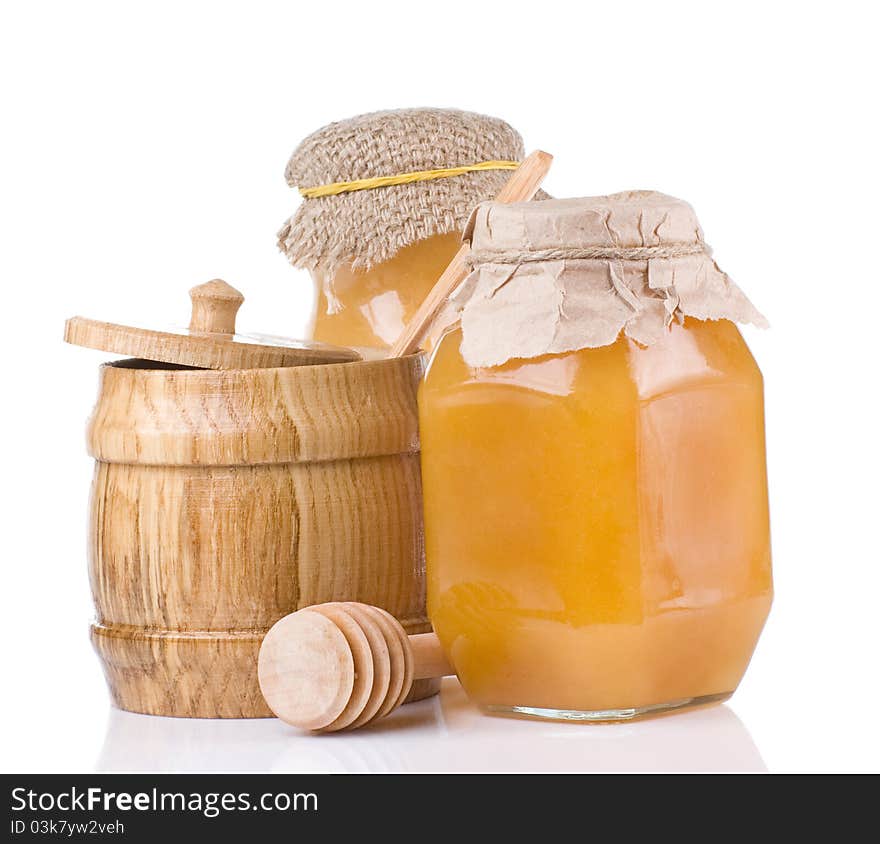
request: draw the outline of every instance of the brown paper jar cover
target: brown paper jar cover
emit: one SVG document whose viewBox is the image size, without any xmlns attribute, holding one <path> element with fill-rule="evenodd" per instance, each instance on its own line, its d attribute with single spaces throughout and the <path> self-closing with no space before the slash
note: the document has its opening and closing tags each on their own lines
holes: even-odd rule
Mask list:
<svg viewBox="0 0 880 844">
<path fill-rule="evenodd" d="M 693 209 L 685 201 L 653 191 L 634 191 L 604 196 L 512 204 L 484 203 L 474 210 L 465 235 L 471 241 L 473 271 L 459 290 L 445 320 L 453 313 L 461 318 L 463 358 L 471 366 L 497 366 L 509 360 L 603 346 L 613 343 L 620 333 L 646 346 L 658 341 L 671 321 L 689 316 L 704 320 L 723 319 L 765 327 L 766 321 L 735 283 L 714 262 Z"/>
</svg>

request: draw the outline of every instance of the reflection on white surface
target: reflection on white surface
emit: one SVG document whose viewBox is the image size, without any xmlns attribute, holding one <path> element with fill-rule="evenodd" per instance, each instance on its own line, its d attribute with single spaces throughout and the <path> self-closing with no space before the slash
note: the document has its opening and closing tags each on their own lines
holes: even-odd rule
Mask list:
<svg viewBox="0 0 880 844">
<path fill-rule="evenodd" d="M 95 765 L 97 772 L 163 772 L 176 773 L 199 772 L 264 772 L 272 769 L 274 760 L 280 753 L 279 723 L 276 719 L 226 720 L 170 718 L 136 714 L 111 707 L 103 746 Z"/>
<path fill-rule="evenodd" d="M 726 704 L 633 723 L 598 725 L 538 722 L 485 716 L 468 701 L 456 680 L 446 679 L 441 696 L 404 707 L 371 728 L 324 737 L 302 733 L 274 719 L 244 720 L 206 720 L 162 718 L 111 710 L 105 740 L 96 766 L 98 771 L 191 772 L 449 772 L 502 771 L 519 772 L 732 771 L 766 771 L 766 767 L 746 727 Z"/>
</svg>

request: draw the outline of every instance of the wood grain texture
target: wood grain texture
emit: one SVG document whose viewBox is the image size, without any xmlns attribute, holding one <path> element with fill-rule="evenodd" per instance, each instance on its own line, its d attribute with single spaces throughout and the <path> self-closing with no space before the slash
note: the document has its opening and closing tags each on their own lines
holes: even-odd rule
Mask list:
<svg viewBox="0 0 880 844">
<path fill-rule="evenodd" d="M 418 451 L 418 427 L 414 388 L 423 373 L 423 360 L 417 355 L 395 361 L 379 360 L 327 366 L 195 372 L 179 368 L 164 368 L 141 361 L 123 361 L 101 367 L 101 387 L 87 432 L 88 453 L 101 461 L 161 465 L 252 465 L 272 463 L 309 462 Z"/>
<path fill-rule="evenodd" d="M 99 321 L 78 316 L 68 319 L 65 325 L 64 340 L 71 344 L 134 357 L 184 366 L 226 370 L 267 367 L 279 367 L 335 363 L 358 360 L 360 356 L 355 350 L 325 344 L 274 338 L 251 338 L 235 334 L 236 314 L 244 299 L 241 293 L 219 278 L 191 289 L 191 316 L 188 330 L 162 331 Z"/>
<path fill-rule="evenodd" d="M 76 316 L 66 320 L 64 340 L 72 344 L 114 353 L 174 364 L 224 370 L 257 367 L 295 366 L 358 360 L 359 356 L 357 352 L 339 347 L 304 342 L 298 346 L 271 346 L 239 339 L 239 335 L 224 337 L 220 335 L 177 333 L 116 324 Z"/>
<path fill-rule="evenodd" d="M 90 512 L 90 576 L 97 617 L 91 633 L 117 705 L 134 711 L 195 717 L 262 717 L 271 715 L 259 692 L 256 670 L 259 641 L 276 620 L 308 604 L 355 600 L 380 606 L 401 620 L 408 633 L 427 632 L 416 395 L 423 362 L 416 358 L 324 366 L 219 372 L 179 369 L 132 361 L 102 366 L 101 392 L 88 429 L 89 452 L 96 457 Z M 437 691 L 433 679 L 411 694 L 414 699 Z"/>
</svg>

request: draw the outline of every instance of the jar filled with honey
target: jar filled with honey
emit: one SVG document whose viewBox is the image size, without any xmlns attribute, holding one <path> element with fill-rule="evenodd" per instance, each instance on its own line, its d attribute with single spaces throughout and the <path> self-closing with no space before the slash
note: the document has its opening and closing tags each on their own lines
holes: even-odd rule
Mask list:
<svg viewBox="0 0 880 844">
<path fill-rule="evenodd" d="M 315 340 L 358 348 L 386 349 L 391 347 L 460 246 L 462 231 L 472 209 L 479 203 L 494 197 L 524 154 L 521 136 L 503 120 L 463 111 L 421 108 L 372 113 L 330 124 L 304 139 L 293 153 L 285 173 L 288 184 L 298 188 L 304 201 L 278 234 L 278 244 L 294 265 L 309 270 L 315 283 L 316 301 L 311 333 Z"/>
<path fill-rule="evenodd" d="M 764 321 L 736 285 L 714 264 L 691 206 L 653 192 L 633 192 L 603 197 L 477 207 L 469 228 L 474 269 L 457 295 L 461 326 L 445 333 L 435 349 L 419 395 L 429 615 L 452 665 L 471 698 L 490 711 L 558 719 L 617 720 L 722 700 L 731 695 L 744 674 L 770 608 L 772 592 L 761 373 L 734 323 Z"/>
</svg>

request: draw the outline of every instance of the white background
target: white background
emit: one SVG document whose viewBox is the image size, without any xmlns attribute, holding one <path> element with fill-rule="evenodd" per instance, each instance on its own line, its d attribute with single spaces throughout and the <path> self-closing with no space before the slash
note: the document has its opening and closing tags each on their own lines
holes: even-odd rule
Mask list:
<svg viewBox="0 0 880 844">
<path fill-rule="evenodd" d="M 2 98 L 0 254 L 4 364 L 2 484 L 2 768 L 13 771 L 164 770 L 690 770 L 850 771 L 880 769 L 878 478 L 878 238 L 877 24 L 867 3 L 533 3 L 169 3 L 7 3 L 0 21 Z M 621 728 L 532 724 L 478 716 L 451 680 L 440 700 L 405 709 L 385 728 L 332 740 L 301 737 L 274 721 L 227 723 L 154 719 L 112 711 L 86 632 L 91 612 L 85 565 L 86 504 L 91 472 L 82 432 L 96 392 L 97 364 L 110 357 L 61 344 L 63 319 L 74 314 L 160 326 L 188 320 L 188 287 L 219 275 L 245 291 L 242 330 L 296 335 L 310 307 L 310 285 L 275 249 L 274 233 L 299 201 L 282 177 L 288 155 L 301 137 L 330 121 L 373 109 L 418 105 L 452 106 L 500 115 L 557 158 L 545 187 L 560 197 L 654 187 L 692 202 L 718 260 L 772 321 L 770 332 L 744 332 L 765 375 L 776 603 L 748 675 L 728 706 Z"/>
</svg>

